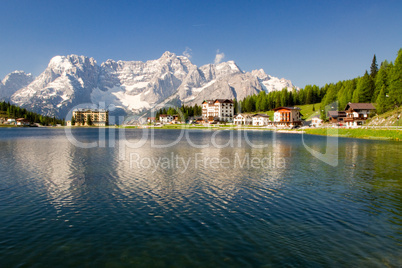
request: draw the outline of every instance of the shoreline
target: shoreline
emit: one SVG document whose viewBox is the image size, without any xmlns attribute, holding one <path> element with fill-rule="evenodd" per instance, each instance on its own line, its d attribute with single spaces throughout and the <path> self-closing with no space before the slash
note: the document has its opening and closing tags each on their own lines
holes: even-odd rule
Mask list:
<svg viewBox="0 0 402 268">
<path fill-rule="evenodd" d="M 233 130 L 240 131 L 244 130 L 253 131 L 271 131 L 279 133 L 292 134 L 302 134 L 337 137 L 348 138 L 353 138 L 375 140 L 402 141 L 402 129 L 382 129 L 360 128 L 351 128 L 347 129 L 341 128 L 318 128 L 296 129 L 277 129 L 262 127 L 245 127 L 223 126 L 207 126 L 179 125 L 157 126 L 147 126 L 143 127 L 133 126 L 108 126 L 104 127 L 90 126 L 50 126 L 34 127 L 18 126 L 0 125 L 1 128 L 48 129 L 62 129 L 66 128 L 77 129 L 98 129 L 102 128 L 121 129 L 150 129 L 173 130 L 178 130 L 182 129 L 187 130 L 206 130 L 210 131 L 227 130 Z"/>
<path fill-rule="evenodd" d="M 402 141 L 402 129 L 379 129 L 357 128 L 344 129 L 342 128 L 317 128 L 315 129 L 306 129 L 302 131 L 306 134 L 322 136 L 326 136 L 348 138 L 354 138 L 372 140 L 379 140 L 398 141 Z"/>
</svg>

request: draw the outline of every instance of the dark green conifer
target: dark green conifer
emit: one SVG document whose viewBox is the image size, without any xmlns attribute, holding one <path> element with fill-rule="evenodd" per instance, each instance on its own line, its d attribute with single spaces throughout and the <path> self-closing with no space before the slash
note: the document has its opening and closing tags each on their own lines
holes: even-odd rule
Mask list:
<svg viewBox="0 0 402 268">
<path fill-rule="evenodd" d="M 374 55 L 371 66 L 370 71 L 370 75 L 372 78 L 376 78 L 375 77 L 378 71 L 378 67 L 376 59 L 376 55 L 374 53 Z"/>
</svg>

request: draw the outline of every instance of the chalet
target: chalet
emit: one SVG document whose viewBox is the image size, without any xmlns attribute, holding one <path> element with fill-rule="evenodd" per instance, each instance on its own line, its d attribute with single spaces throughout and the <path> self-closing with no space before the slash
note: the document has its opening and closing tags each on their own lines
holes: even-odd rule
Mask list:
<svg viewBox="0 0 402 268">
<path fill-rule="evenodd" d="M 174 124 L 181 123 L 179 115 L 173 115 L 173 118 L 172 123 Z"/>
<path fill-rule="evenodd" d="M 16 119 L 17 124 L 16 122 L 16 124 L 20 126 L 28 126 L 30 125 L 30 121 L 27 119 L 23 118 L 20 118 Z"/>
<path fill-rule="evenodd" d="M 252 116 L 252 125 L 255 126 L 266 126 L 270 124 L 271 122 L 268 115 L 264 114 L 256 114 Z"/>
<path fill-rule="evenodd" d="M 211 121 L 211 119 L 214 121 L 218 121 L 229 122 L 233 121 L 234 111 L 234 105 L 232 100 L 226 99 L 216 99 L 214 100 L 204 100 L 202 103 L 202 116 L 204 120 Z"/>
<path fill-rule="evenodd" d="M 346 117 L 346 112 L 342 111 L 328 111 L 328 114 L 329 122 L 333 124 L 339 125 L 343 125 L 345 117 Z"/>
<path fill-rule="evenodd" d="M 346 107 L 345 108 L 346 117 L 343 119 L 347 127 L 355 126 L 363 125 L 368 118 L 369 114 L 375 110 L 375 107 L 370 103 L 348 103 Z"/>
<path fill-rule="evenodd" d="M 234 124 L 239 125 L 252 125 L 253 121 L 253 119 L 251 115 L 243 114 L 239 114 L 235 116 L 233 120 Z"/>
<path fill-rule="evenodd" d="M 16 120 L 12 118 L 8 118 L 7 120 L 7 124 L 14 125 L 16 124 Z"/>
<path fill-rule="evenodd" d="M 171 115 L 161 114 L 159 117 L 159 121 L 162 123 L 169 123 L 173 121 L 173 116 Z"/>
<path fill-rule="evenodd" d="M 297 107 L 279 107 L 274 109 L 274 125 L 280 127 L 291 127 L 298 126 L 302 125 L 302 116 L 300 112 L 301 109 Z"/>
<path fill-rule="evenodd" d="M 154 117 L 148 117 L 147 119 L 147 123 L 155 123 L 156 122 L 156 118 Z"/>
<path fill-rule="evenodd" d="M 189 123 L 192 124 L 203 123 L 204 121 L 202 118 L 202 116 L 194 116 L 189 118 Z"/>
<path fill-rule="evenodd" d="M 322 125 L 323 121 L 318 115 L 313 117 L 312 116 L 311 122 L 311 126 L 316 127 L 318 127 Z"/>
</svg>

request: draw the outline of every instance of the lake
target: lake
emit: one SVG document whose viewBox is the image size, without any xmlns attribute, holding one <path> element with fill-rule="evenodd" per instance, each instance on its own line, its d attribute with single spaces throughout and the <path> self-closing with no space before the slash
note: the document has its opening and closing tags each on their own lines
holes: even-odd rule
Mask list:
<svg viewBox="0 0 402 268">
<path fill-rule="evenodd" d="M 67 130 L 54 128 L 0 128 L 0 267 L 240 267 L 297 266 L 402 267 L 402 223 L 402 144 L 397 142 L 340 138 L 259 131 L 158 130 L 77 128 Z M 329 157 L 330 161 L 326 163 L 311 154 L 306 147 L 325 154 L 327 144 L 337 145 L 336 154 Z"/>
</svg>

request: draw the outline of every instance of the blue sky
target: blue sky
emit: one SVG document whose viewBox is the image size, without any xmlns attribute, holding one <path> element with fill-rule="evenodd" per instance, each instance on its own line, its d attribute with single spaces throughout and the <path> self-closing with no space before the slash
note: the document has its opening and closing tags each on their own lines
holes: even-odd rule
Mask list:
<svg viewBox="0 0 402 268">
<path fill-rule="evenodd" d="M 1 79 L 11 71 L 22 70 L 38 75 L 44 70 L 52 57 L 58 55 L 78 54 L 95 58 L 99 64 L 110 58 L 116 60 L 137 60 L 144 61 L 158 58 L 167 50 L 180 55 L 188 48 L 193 63 L 199 66 L 209 63 L 213 63 L 218 50 L 225 55 L 223 61 L 233 60 L 245 71 L 263 68 L 267 74 L 292 80 L 295 85 L 303 87 L 307 84 L 322 85 L 363 75 L 365 70 L 369 69 L 373 55 L 376 54 L 379 63 L 385 59 L 394 62 L 397 52 L 402 46 L 402 1 L 259 1 L 97 1 L 19 1 L 2 1 L 0 9 L 0 75 Z"/>
</svg>

